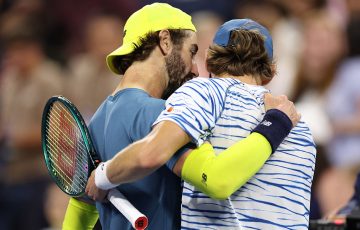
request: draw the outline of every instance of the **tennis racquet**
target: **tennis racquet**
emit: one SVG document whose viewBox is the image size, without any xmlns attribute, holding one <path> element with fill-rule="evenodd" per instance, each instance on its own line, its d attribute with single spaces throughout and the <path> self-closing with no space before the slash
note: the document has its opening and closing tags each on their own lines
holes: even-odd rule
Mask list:
<svg viewBox="0 0 360 230">
<path fill-rule="evenodd" d="M 94 148 L 86 125 L 81 115 L 75 106 L 69 100 L 62 96 L 54 96 L 49 99 L 46 104 L 43 112 L 42 121 L 42 148 L 47 168 L 52 178 L 63 192 L 73 197 L 79 197 L 85 194 L 85 190 L 88 178 L 93 170 L 98 166 L 100 160 Z M 141 213 L 116 189 L 110 189 L 107 198 L 131 223 L 135 229 L 146 229 L 148 222 L 147 217 Z"/>
</svg>

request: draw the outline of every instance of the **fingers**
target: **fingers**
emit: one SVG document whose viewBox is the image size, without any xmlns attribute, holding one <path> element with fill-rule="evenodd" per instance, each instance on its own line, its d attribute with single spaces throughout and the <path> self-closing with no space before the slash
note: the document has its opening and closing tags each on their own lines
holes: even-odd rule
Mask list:
<svg viewBox="0 0 360 230">
<path fill-rule="evenodd" d="M 288 116 L 291 121 L 293 125 L 293 127 L 298 123 L 301 117 L 301 114 L 297 111 L 293 102 L 289 100 L 287 96 L 285 95 L 275 96 L 271 94 L 268 93 L 264 95 L 264 99 L 265 107 L 266 111 L 272 109 L 277 109 L 283 112 Z"/>
<path fill-rule="evenodd" d="M 284 103 L 288 100 L 286 95 L 275 96 L 269 93 L 266 93 L 264 96 L 264 100 L 266 112 L 267 111 L 271 109 L 276 109 L 280 104 Z"/>
<path fill-rule="evenodd" d="M 98 188 L 97 187 L 95 183 L 95 172 L 94 170 L 91 174 L 91 176 L 89 177 L 85 191 L 88 197 L 94 200 L 95 201 L 103 202 L 105 199 L 107 195 L 108 191 L 106 190 L 102 190 Z"/>
</svg>

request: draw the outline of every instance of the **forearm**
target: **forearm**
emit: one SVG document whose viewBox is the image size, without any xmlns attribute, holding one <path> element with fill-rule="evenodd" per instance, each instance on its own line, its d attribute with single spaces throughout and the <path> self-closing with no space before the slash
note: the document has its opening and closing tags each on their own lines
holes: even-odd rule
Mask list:
<svg viewBox="0 0 360 230">
<path fill-rule="evenodd" d="M 106 174 L 111 183 L 116 184 L 126 183 L 134 181 L 139 179 L 150 174 L 162 165 L 167 160 L 158 159 L 151 162 L 150 161 L 152 154 L 156 152 L 156 148 L 150 149 L 157 146 L 148 146 L 147 142 L 142 140 L 133 144 L 118 154 L 112 159 L 108 163 L 106 171 Z M 144 157 L 144 153 L 148 153 Z"/>
<path fill-rule="evenodd" d="M 134 143 L 121 151 L 111 160 L 105 163 L 106 168 L 103 173 L 101 167 L 97 167 L 95 176 L 96 184 L 100 186 L 99 188 L 107 189 L 113 187 L 118 184 L 130 182 L 140 179 L 148 175 L 166 163 L 176 151 L 184 145 L 189 142 L 190 138 L 181 128 L 174 123 L 165 121 L 158 124 L 146 138 Z M 104 175 L 105 174 L 110 183 L 109 187 L 96 180 Z"/>
<path fill-rule="evenodd" d="M 263 165 L 273 151 L 275 151 L 280 144 L 290 131 L 292 126 L 291 122 L 283 113 L 276 111 L 272 111 L 266 114 L 262 122 L 256 127 L 251 135 L 231 146 L 216 156 L 211 145 L 207 144 L 191 152 L 185 161 L 182 171 L 182 178 L 195 186 L 201 191 L 216 199 L 225 199 L 238 189 L 252 177 Z"/>
<path fill-rule="evenodd" d="M 216 156 L 212 147 L 210 144 L 206 144 L 201 148 L 206 148 L 205 152 L 200 150 L 193 150 L 185 161 L 182 172 L 182 178 L 195 186 L 201 191 L 215 199 L 225 199 L 237 190 L 249 180 L 262 166 L 271 154 L 272 150 L 270 145 L 266 138 L 257 133 L 250 134 L 250 136 L 243 140 L 238 142 Z"/>
<path fill-rule="evenodd" d="M 64 219 L 62 229 L 65 230 L 81 229 L 88 230 L 92 230 L 94 227 L 97 221 L 99 216 L 95 206 L 76 199 L 77 198 L 70 198 L 69 202 Z"/>
</svg>

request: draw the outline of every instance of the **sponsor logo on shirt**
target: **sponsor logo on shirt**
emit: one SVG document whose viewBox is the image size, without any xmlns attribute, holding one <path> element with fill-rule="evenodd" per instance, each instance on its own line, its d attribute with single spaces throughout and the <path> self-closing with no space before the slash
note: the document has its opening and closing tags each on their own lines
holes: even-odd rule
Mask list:
<svg viewBox="0 0 360 230">
<path fill-rule="evenodd" d="M 175 108 L 171 106 L 172 107 L 169 107 L 165 110 L 169 113 L 182 113 L 184 110 L 178 107 L 179 108 Z"/>
</svg>

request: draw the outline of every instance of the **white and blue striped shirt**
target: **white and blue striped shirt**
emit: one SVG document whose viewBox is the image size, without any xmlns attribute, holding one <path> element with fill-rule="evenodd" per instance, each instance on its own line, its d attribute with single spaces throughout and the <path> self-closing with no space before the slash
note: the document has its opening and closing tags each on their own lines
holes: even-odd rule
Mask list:
<svg viewBox="0 0 360 230">
<path fill-rule="evenodd" d="M 226 200 L 214 200 L 196 190 L 194 186 L 184 182 L 182 200 L 182 229 L 308 229 L 311 185 L 315 166 L 315 147 L 312 136 L 308 127 L 304 122 L 300 122 L 267 161 L 260 171 L 243 186 Z M 264 87 L 245 84 L 237 80 L 228 78 L 214 78 L 210 79 L 196 78 L 185 84 L 179 89 L 167 100 L 166 107 L 155 123 L 165 120 L 175 122 L 192 137 L 195 144 L 200 145 L 206 140 L 212 144 L 217 154 L 243 138 L 247 137 L 250 133 L 262 119 L 265 113 L 263 98 L 264 93 L 268 92 Z"/>
</svg>

